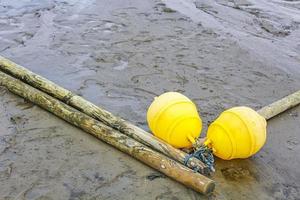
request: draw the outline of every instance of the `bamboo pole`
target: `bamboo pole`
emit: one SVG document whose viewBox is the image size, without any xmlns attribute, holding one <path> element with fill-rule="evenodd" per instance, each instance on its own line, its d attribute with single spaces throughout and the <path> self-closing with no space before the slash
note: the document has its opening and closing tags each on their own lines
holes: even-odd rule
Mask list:
<svg viewBox="0 0 300 200">
<path fill-rule="evenodd" d="M 112 127 L 142 143 L 154 149 L 179 162 L 184 164 L 187 153 L 173 147 L 167 143 L 138 127 L 116 116 L 102 108 L 97 106 L 81 97 L 64 88 L 63 88 L 41 76 L 40 76 L 21 66 L 1 56 L 0 57 L 0 70 L 1 70 L 7 73 L 44 92 L 60 100 L 69 105 L 94 118 L 102 122 L 107 125 Z M 192 169 L 197 169 L 200 173 L 208 175 L 210 172 L 209 168 L 203 163 L 199 160 L 195 158 L 190 158 L 187 163 L 187 166 Z"/>
<path fill-rule="evenodd" d="M 0 71 L 0 85 L 5 87 L 10 91 L 38 105 L 48 111 L 70 123 L 95 136 L 105 142 L 115 147 L 121 151 L 128 154 L 153 168 L 158 170 L 166 175 L 191 188 L 200 193 L 207 194 L 213 191 L 215 186 L 213 181 L 206 177 L 198 173 L 159 153 L 139 142 L 102 123 L 83 113 L 40 91 Z"/>
<path fill-rule="evenodd" d="M 300 90 L 298 91 L 270 104 L 264 107 L 257 111 L 257 112 L 267 120 L 268 120 L 277 115 L 287 110 L 300 104 Z"/>
</svg>

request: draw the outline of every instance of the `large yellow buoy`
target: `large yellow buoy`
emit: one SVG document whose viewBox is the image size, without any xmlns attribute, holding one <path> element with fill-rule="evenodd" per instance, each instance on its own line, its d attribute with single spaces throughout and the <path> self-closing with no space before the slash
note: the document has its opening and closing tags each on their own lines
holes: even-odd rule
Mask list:
<svg viewBox="0 0 300 200">
<path fill-rule="evenodd" d="M 190 99 L 183 95 L 179 93 L 175 92 L 167 92 L 155 98 L 148 110 L 147 115 L 147 119 L 149 127 L 155 136 L 165 141 L 173 146 L 177 148 L 191 147 L 195 140 L 200 135 L 202 127 L 202 122 L 195 105 Z"/>
<path fill-rule="evenodd" d="M 247 158 L 253 155 L 261 149 L 264 144 L 266 140 L 266 120 L 255 111 L 248 107 L 235 107 L 225 111 L 209 126 L 207 134 L 207 139 L 206 143 L 212 147 L 216 156 L 223 159 L 228 160 L 238 158 Z"/>
</svg>

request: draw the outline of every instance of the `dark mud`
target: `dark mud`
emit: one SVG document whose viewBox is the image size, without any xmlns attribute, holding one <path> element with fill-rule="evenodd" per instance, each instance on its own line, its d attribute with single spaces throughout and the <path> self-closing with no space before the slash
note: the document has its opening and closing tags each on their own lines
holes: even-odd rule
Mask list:
<svg viewBox="0 0 300 200">
<path fill-rule="evenodd" d="M 252 0 L 216 1 L 99 1 L 89 0 L 81 1 L 27 0 L 22 2 L 15 0 L 1 0 L 0 5 L 0 54 L 17 62 L 120 116 L 133 122 L 144 129 L 148 129 L 145 120 L 145 113 L 154 96 L 170 90 L 181 92 L 191 98 L 198 106 L 206 127 L 222 110 L 238 105 L 246 105 L 257 109 L 300 88 L 300 28 L 300 1 L 273 0 L 264 2 Z M 48 113 L 1 88 L 0 109 L 0 199 L 202 199 L 206 198 L 163 176 L 137 161 L 77 129 Z M 300 194 L 300 172 L 299 167 L 300 151 L 300 108 L 298 107 L 269 121 L 268 142 L 258 154 L 247 160 L 216 161 L 216 172 L 213 178 L 217 183 L 217 189 L 210 199 L 298 199 Z"/>
</svg>

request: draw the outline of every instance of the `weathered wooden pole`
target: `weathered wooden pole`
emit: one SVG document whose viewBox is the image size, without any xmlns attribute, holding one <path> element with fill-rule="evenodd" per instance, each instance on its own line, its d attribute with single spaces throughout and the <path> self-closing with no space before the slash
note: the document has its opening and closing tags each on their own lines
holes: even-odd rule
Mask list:
<svg viewBox="0 0 300 200">
<path fill-rule="evenodd" d="M 102 108 L 67 90 L 41 76 L 40 76 L 21 66 L 1 56 L 0 57 L 0 69 L 6 73 L 11 75 L 44 92 L 60 100 L 69 105 L 94 118 L 102 122 L 107 125 L 112 127 L 142 143 L 154 149 L 179 162 L 183 164 L 187 155 L 186 153 L 180 150 L 173 147 L 167 143 L 138 127 L 116 116 Z M 205 174 L 209 174 L 210 171 L 208 167 L 199 160 L 195 158 L 190 158 L 187 163 L 187 166 L 192 169 L 197 169 L 200 173 Z"/>
<path fill-rule="evenodd" d="M 215 186 L 214 182 L 208 178 L 202 175 L 159 153 L 155 151 L 143 144 L 127 136 L 97 120 L 75 109 L 48 95 L 43 92 L 32 87 L 23 82 L 12 77 L 0 71 L 0 86 L 5 86 L 10 91 L 36 104 L 59 117 L 91 134 L 109 144 L 139 160 L 157 170 L 200 193 L 207 194 L 213 191 Z"/>
<path fill-rule="evenodd" d="M 264 107 L 257 111 L 257 112 L 267 120 L 291 108 L 300 104 L 300 90 L 283 98 L 268 105 Z"/>
</svg>

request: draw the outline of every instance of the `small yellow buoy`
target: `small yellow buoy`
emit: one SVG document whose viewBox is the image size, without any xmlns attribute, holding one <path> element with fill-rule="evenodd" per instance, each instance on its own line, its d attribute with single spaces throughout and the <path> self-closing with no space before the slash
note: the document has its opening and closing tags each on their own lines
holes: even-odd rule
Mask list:
<svg viewBox="0 0 300 200">
<path fill-rule="evenodd" d="M 179 93 L 175 92 L 168 92 L 154 98 L 155 99 L 150 106 L 147 113 L 147 119 L 149 127 L 155 136 L 165 141 L 173 146 L 177 148 L 191 147 L 195 140 L 200 135 L 202 127 L 202 122 L 195 105 L 190 99 L 183 95 Z"/>
<path fill-rule="evenodd" d="M 266 140 L 266 120 L 255 111 L 253 109 L 246 107 L 234 107 L 223 112 L 208 128 L 206 144 L 212 147 L 216 156 L 223 159 L 228 160 L 238 158 L 247 158 L 253 155 L 261 149 L 264 144 Z"/>
</svg>

